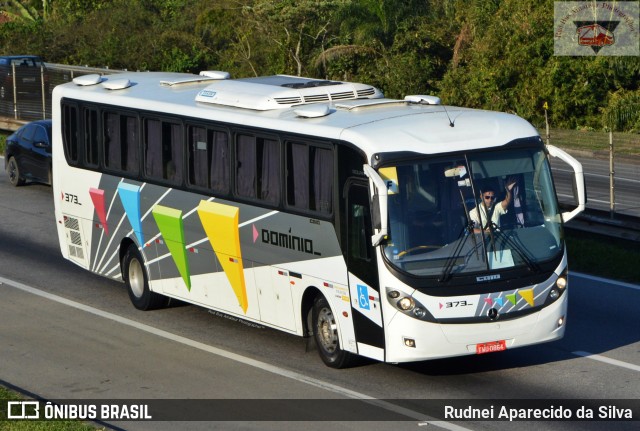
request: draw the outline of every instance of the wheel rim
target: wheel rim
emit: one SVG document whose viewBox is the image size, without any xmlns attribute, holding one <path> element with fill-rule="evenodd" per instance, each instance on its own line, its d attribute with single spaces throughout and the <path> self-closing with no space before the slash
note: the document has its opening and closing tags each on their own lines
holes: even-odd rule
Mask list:
<svg viewBox="0 0 640 431">
<path fill-rule="evenodd" d="M 128 274 L 129 284 L 130 288 L 135 297 L 139 298 L 143 296 L 144 290 L 144 276 L 141 264 L 137 259 L 131 259 L 129 266 Z"/>
<path fill-rule="evenodd" d="M 9 177 L 11 183 L 15 183 L 17 180 L 17 167 L 16 163 L 14 159 L 11 159 L 9 163 L 9 167 L 8 171 Z"/>
<path fill-rule="evenodd" d="M 336 322 L 333 314 L 330 309 L 325 307 L 321 309 L 318 316 L 317 325 L 318 340 L 322 346 L 327 352 L 332 353 L 336 351 L 338 347 L 338 340 Z"/>
</svg>

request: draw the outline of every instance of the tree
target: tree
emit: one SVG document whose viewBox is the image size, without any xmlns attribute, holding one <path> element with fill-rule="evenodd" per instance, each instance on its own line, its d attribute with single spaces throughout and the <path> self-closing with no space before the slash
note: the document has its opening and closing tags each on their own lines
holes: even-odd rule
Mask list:
<svg viewBox="0 0 640 431">
<path fill-rule="evenodd" d="M 50 13 L 52 0 L 33 0 L 29 1 L 10 0 L 2 2 L 2 9 L 11 19 L 29 21 L 35 22 L 40 20 L 45 21 Z"/>
<path fill-rule="evenodd" d="M 640 132 L 640 90 L 631 91 L 629 90 L 620 90 L 612 94 L 606 107 L 602 109 L 602 118 L 603 124 L 609 131 L 631 131 Z"/>
</svg>

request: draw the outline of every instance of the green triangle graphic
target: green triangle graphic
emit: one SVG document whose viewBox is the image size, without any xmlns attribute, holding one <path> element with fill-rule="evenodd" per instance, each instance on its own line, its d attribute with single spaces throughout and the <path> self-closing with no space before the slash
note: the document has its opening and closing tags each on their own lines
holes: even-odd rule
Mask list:
<svg viewBox="0 0 640 431">
<path fill-rule="evenodd" d="M 182 216 L 182 211 L 160 205 L 156 205 L 152 211 L 153 216 L 177 267 L 189 291 L 191 290 L 190 272 L 185 244 L 183 223 Z"/>
<path fill-rule="evenodd" d="M 514 305 L 516 305 L 517 301 L 515 292 L 514 294 L 508 294 L 504 296 Z"/>
</svg>

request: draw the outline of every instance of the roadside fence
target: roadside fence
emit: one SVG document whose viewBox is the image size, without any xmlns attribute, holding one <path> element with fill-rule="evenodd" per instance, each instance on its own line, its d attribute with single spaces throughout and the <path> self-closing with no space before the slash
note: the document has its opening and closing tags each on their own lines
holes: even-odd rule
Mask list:
<svg viewBox="0 0 640 431">
<path fill-rule="evenodd" d="M 51 95 L 55 86 L 71 81 L 74 77 L 89 74 L 108 74 L 122 72 L 119 70 L 47 63 L 36 70 L 32 68 L 12 67 L 0 81 L 0 116 L 9 127 L 4 126 L 0 128 L 15 129 L 21 123 L 42 119 L 51 118 Z M 16 124 L 12 128 L 11 124 Z"/>
</svg>

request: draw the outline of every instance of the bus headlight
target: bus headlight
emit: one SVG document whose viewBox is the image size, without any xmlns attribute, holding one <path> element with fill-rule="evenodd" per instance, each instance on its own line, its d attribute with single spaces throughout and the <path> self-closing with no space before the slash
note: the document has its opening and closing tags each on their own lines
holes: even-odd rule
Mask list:
<svg viewBox="0 0 640 431">
<path fill-rule="evenodd" d="M 567 280 L 563 273 L 556 281 L 556 285 L 560 290 L 564 289 L 567 285 Z"/>
<path fill-rule="evenodd" d="M 392 305 L 395 309 L 410 317 L 425 321 L 436 322 L 436 320 L 424 305 L 423 305 L 412 297 L 400 291 L 391 289 L 392 288 L 386 287 L 386 294 L 388 303 Z"/>
<path fill-rule="evenodd" d="M 565 267 L 560 274 L 553 285 L 551 287 L 544 305 L 547 305 L 555 301 L 563 295 L 567 288 L 568 284 L 568 279 L 567 281 L 568 273 L 568 269 Z"/>
<path fill-rule="evenodd" d="M 426 315 L 426 310 L 420 307 L 417 307 L 413 309 L 413 313 L 417 318 L 421 319 L 425 317 Z"/>
<path fill-rule="evenodd" d="M 406 311 L 411 310 L 415 307 L 415 303 L 413 299 L 408 297 L 404 297 L 397 301 L 397 303 L 398 307 L 402 310 Z"/>
</svg>

